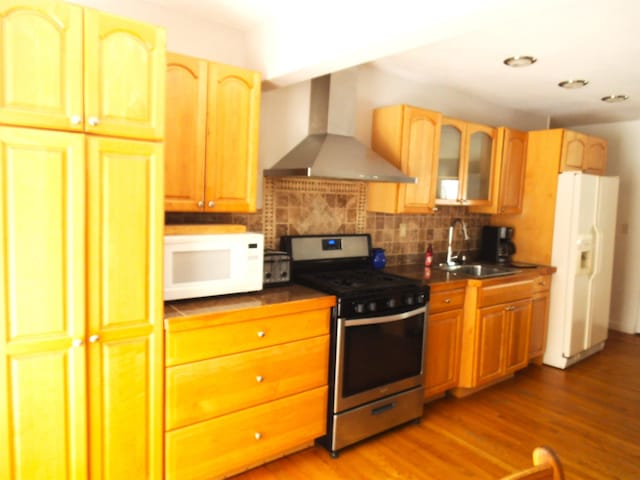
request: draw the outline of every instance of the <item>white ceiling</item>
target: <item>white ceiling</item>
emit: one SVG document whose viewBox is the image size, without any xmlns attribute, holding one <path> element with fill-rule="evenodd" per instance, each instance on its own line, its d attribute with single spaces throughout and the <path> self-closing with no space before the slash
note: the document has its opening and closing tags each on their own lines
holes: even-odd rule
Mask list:
<svg viewBox="0 0 640 480">
<path fill-rule="evenodd" d="M 303 32 L 331 36 L 346 26 L 352 31 L 340 40 L 345 50 L 362 40 L 358 30 L 367 24 L 374 25 L 379 38 L 369 42 L 372 51 L 360 58 L 396 75 L 430 85 L 448 86 L 476 96 L 493 104 L 550 117 L 552 126 L 576 125 L 640 119 L 640 0 L 441 0 L 322 0 L 314 2 L 302 0 L 146 0 L 167 7 L 174 7 L 248 33 L 261 29 L 279 29 L 285 22 L 305 25 Z M 414 40 L 403 44 L 418 47 L 398 52 L 384 46 L 393 43 L 389 32 L 401 30 L 404 21 L 407 27 L 405 37 Z M 533 66 L 515 69 L 504 66 L 503 59 L 513 55 L 532 55 L 539 59 Z M 584 79 L 590 83 L 582 89 L 566 90 L 556 86 L 561 80 Z M 630 99 L 625 103 L 607 104 L 599 99 L 605 95 L 629 94 Z M 421 17 L 432 33 L 430 37 L 418 29 Z M 308 77 L 313 76 L 313 69 L 308 69 Z"/>
</svg>

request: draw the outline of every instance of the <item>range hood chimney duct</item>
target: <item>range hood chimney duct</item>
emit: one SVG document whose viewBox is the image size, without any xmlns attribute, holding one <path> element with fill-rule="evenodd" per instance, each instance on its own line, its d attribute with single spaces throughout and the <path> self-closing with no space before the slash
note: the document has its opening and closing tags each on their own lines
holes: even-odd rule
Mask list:
<svg viewBox="0 0 640 480">
<path fill-rule="evenodd" d="M 351 125 L 355 122 L 356 83 L 355 70 L 348 70 L 339 73 L 316 78 L 311 81 L 309 123 L 308 136 L 303 140 L 272 167 L 264 170 L 264 176 L 299 176 L 345 180 L 404 183 L 417 183 L 417 179 L 406 175 L 378 154 L 354 138 Z M 336 94 L 331 89 L 337 89 Z"/>
</svg>

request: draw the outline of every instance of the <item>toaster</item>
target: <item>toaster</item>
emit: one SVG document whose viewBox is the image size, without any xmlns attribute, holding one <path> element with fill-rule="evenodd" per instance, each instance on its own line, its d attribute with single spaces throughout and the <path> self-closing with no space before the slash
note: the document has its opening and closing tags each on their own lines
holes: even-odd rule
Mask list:
<svg viewBox="0 0 640 480">
<path fill-rule="evenodd" d="M 286 284 L 290 282 L 291 278 L 291 261 L 290 257 L 286 252 L 266 249 L 264 253 L 263 284 L 264 287 Z"/>
</svg>

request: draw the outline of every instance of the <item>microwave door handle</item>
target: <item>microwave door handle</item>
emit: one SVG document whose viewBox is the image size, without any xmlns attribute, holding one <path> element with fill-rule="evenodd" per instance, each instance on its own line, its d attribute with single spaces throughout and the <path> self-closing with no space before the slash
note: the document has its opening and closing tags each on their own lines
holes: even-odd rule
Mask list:
<svg viewBox="0 0 640 480">
<path fill-rule="evenodd" d="M 377 324 L 388 323 L 406 319 L 426 312 L 426 305 L 421 307 L 407 312 L 391 315 L 379 317 L 372 317 L 364 319 L 360 319 L 344 320 L 345 327 L 351 326 L 355 326 Z"/>
</svg>

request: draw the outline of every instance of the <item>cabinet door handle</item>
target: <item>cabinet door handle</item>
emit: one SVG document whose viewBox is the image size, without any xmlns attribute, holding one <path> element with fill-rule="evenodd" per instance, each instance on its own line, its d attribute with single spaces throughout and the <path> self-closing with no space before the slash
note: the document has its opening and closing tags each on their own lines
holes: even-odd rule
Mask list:
<svg viewBox="0 0 640 480">
<path fill-rule="evenodd" d="M 215 206 L 215 202 L 210 200 L 208 203 L 208 207 L 211 208 L 213 208 Z"/>
<path fill-rule="evenodd" d="M 259 383 L 262 383 L 264 379 L 265 378 L 261 375 L 257 375 L 256 377 L 256 381 Z"/>
<path fill-rule="evenodd" d="M 507 311 L 514 311 L 516 307 L 514 306 L 508 306 L 504 309 Z"/>
<path fill-rule="evenodd" d="M 262 434 L 259 432 L 255 432 L 254 437 L 256 440 L 260 440 L 262 438 Z"/>
<path fill-rule="evenodd" d="M 98 117 L 92 116 L 88 118 L 88 122 L 90 126 L 96 126 L 99 124 L 99 120 Z"/>
<path fill-rule="evenodd" d="M 77 338 L 72 340 L 72 347 L 78 347 L 82 346 L 84 342 L 83 341 L 82 339 Z"/>
<path fill-rule="evenodd" d="M 82 117 L 79 115 L 73 115 L 70 117 L 70 121 L 72 125 L 80 125 L 82 122 Z"/>
<path fill-rule="evenodd" d="M 198 208 L 203 208 L 204 206 L 204 201 L 200 200 L 197 204 Z"/>
<path fill-rule="evenodd" d="M 265 337 L 266 333 L 263 331 L 258 331 L 257 334 L 257 336 L 261 338 Z"/>
<path fill-rule="evenodd" d="M 544 286 L 546 285 L 544 281 L 539 281 L 541 282 L 538 282 L 539 287 L 540 286 Z"/>
<path fill-rule="evenodd" d="M 96 343 L 100 339 L 99 335 L 95 334 L 89 337 L 89 342 L 92 343 Z"/>
</svg>

